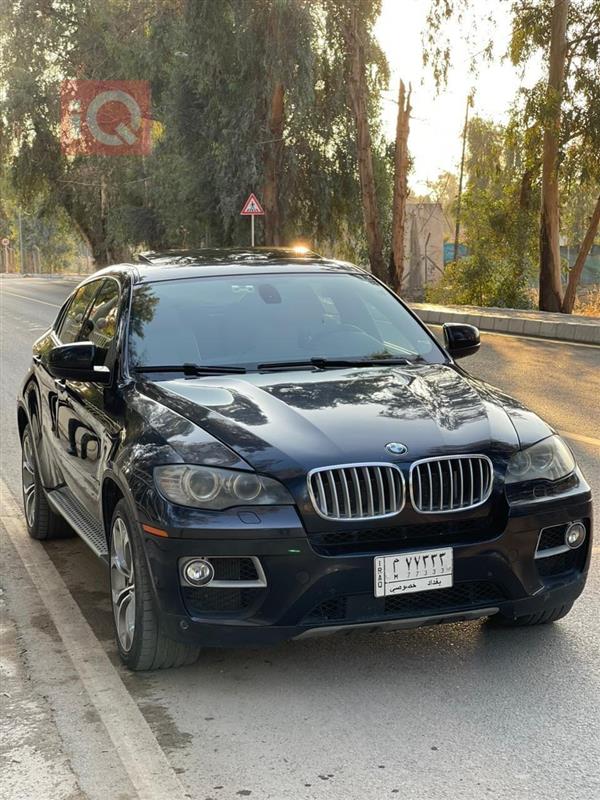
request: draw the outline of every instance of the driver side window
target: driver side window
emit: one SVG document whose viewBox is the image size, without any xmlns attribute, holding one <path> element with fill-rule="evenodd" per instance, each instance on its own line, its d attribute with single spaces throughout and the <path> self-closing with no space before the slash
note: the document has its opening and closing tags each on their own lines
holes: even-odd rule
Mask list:
<svg viewBox="0 0 600 800">
<path fill-rule="evenodd" d="M 79 288 L 75 293 L 60 324 L 57 334 L 61 344 L 69 344 L 77 340 L 80 332 L 82 323 L 87 310 L 100 285 L 100 281 L 96 280 L 86 284 Z"/>
<path fill-rule="evenodd" d="M 106 355 L 115 337 L 117 329 L 120 293 L 119 286 L 115 280 L 109 278 L 104 280 L 91 305 L 83 321 L 77 340 L 82 341 L 90 341 L 102 352 Z"/>
</svg>

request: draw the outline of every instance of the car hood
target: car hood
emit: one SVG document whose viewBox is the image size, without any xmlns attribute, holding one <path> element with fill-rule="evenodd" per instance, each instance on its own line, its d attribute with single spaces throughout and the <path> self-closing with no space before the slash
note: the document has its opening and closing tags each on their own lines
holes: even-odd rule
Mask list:
<svg viewBox="0 0 600 800">
<path fill-rule="evenodd" d="M 519 414 L 521 426 L 539 428 L 526 436 L 537 441 L 550 431 L 539 419 L 515 402 L 451 365 L 422 365 L 424 366 L 358 368 L 324 371 L 299 371 L 169 380 L 145 384 L 146 390 L 164 405 L 188 419 L 225 444 L 247 463 L 260 472 L 288 478 L 318 466 L 349 463 L 387 461 L 412 461 L 426 456 L 459 453 L 509 454 L 519 447 Z M 391 442 L 400 442 L 408 448 L 405 456 L 393 456 L 384 447 Z"/>
</svg>

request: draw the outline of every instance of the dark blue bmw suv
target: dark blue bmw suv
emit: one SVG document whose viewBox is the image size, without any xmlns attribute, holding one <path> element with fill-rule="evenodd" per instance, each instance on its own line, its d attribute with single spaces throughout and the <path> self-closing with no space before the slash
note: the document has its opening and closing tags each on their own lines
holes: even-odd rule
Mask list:
<svg viewBox="0 0 600 800">
<path fill-rule="evenodd" d="M 388 630 L 484 617 L 503 625 L 533 625 L 563 618 L 583 589 L 591 551 L 592 515 L 590 490 L 567 445 L 545 422 L 514 400 L 465 372 L 455 362 L 479 349 L 479 331 L 468 325 L 445 324 L 443 348 L 403 302 L 371 275 L 351 265 L 292 250 L 175 251 L 141 256 L 139 263 L 114 266 L 89 277 L 68 298 L 52 327 L 33 346 L 33 360 L 18 401 L 24 504 L 28 530 L 37 540 L 78 533 L 109 566 L 117 646 L 123 660 L 131 669 L 152 669 L 193 662 L 203 646 L 241 646 L 350 630 Z"/>
</svg>

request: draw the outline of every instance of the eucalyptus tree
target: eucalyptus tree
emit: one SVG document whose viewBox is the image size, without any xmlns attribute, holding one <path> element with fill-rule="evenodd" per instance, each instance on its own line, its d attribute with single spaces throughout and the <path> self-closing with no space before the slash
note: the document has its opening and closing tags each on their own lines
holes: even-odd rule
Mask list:
<svg viewBox="0 0 600 800">
<path fill-rule="evenodd" d="M 513 30 L 510 55 L 514 63 L 526 65 L 533 55 L 543 52 L 547 63 L 548 79 L 523 92 L 522 120 L 527 127 L 542 129 L 542 197 L 540 231 L 540 307 L 546 310 L 572 312 L 576 287 L 582 271 L 584 262 L 598 229 L 600 214 L 600 0 L 516 0 L 513 4 Z M 561 208 L 560 188 L 573 182 L 590 187 L 592 198 L 588 227 L 582 239 L 578 261 L 569 276 L 567 290 L 563 299 L 559 240 L 565 208 Z"/>
<path fill-rule="evenodd" d="M 541 59 L 546 71 L 532 87 L 520 89 L 512 122 L 519 125 L 529 152 L 524 162 L 523 187 L 534 185 L 541 176 L 538 266 L 541 310 L 571 312 L 584 260 L 598 229 L 598 198 L 600 194 L 600 0 L 511 0 L 512 34 L 508 53 L 514 65 L 527 71 L 532 59 Z M 581 257 L 569 275 L 568 290 L 563 301 L 559 242 L 565 210 L 561 201 L 561 189 L 574 181 L 589 187 L 592 200 L 589 209 L 587 230 L 581 243 Z M 426 38 L 425 60 L 431 67 L 439 86 L 445 82 L 453 53 L 442 44 L 444 23 L 454 16 L 461 17 L 472 5 L 474 13 L 480 10 L 469 0 L 431 0 Z M 483 57 L 492 55 L 494 42 L 483 42 Z M 484 14 L 493 21 L 494 10 L 486 7 Z"/>
<path fill-rule="evenodd" d="M 346 125 L 351 124 L 355 134 L 355 150 L 360 181 L 362 210 L 371 270 L 383 280 L 389 277 L 384 256 L 384 241 L 383 218 L 388 217 L 388 207 L 384 211 L 385 196 L 383 190 L 384 186 L 389 190 L 389 170 L 382 160 L 382 141 L 378 124 L 381 93 L 387 86 L 389 75 L 387 62 L 373 34 L 373 27 L 381 11 L 381 0 L 322 0 L 326 16 L 326 37 L 334 62 L 343 65 L 347 109 L 351 114 L 351 120 L 346 118 Z"/>
<path fill-rule="evenodd" d="M 326 0 L 79 0 L 11 0 L 2 21 L 0 123 L 3 132 L 2 165 L 25 203 L 44 197 L 44 207 L 66 209 L 75 228 L 88 240 L 98 265 L 128 254 L 134 247 L 242 243 L 249 238 L 238 212 L 250 189 L 261 195 L 268 215 L 262 241 L 273 245 L 300 236 L 339 255 L 361 259 L 366 250 L 361 215 L 360 186 L 355 129 L 347 91 L 347 58 L 340 42 L 335 5 Z M 103 80 L 130 78 L 148 80 L 152 90 L 152 154 L 145 156 L 65 155 L 60 146 L 60 85 L 64 78 Z M 379 202 L 388 195 L 388 160 L 378 126 L 378 83 L 370 78 L 366 121 L 374 140 L 373 170 Z M 370 74 L 376 59 L 380 73 L 386 65 L 373 44 L 371 25 L 364 69 Z M 379 0 L 356 0 L 374 20 Z"/>
<path fill-rule="evenodd" d="M 46 214 L 60 208 L 67 212 L 74 227 L 89 243 L 96 261 L 100 264 L 119 258 L 131 245 L 156 238 L 158 226 L 146 201 L 145 163 L 138 157 L 64 154 L 61 147 L 60 100 L 62 81 L 68 78 L 105 80 L 144 76 L 152 72 L 148 44 L 150 27 L 164 13 L 159 2 L 153 4 L 144 0 L 101 0 L 78 2 L 69 0 L 41 3 L 37 0 L 20 0 L 9 4 L 1 19 L 3 47 L 0 62 L 0 80 L 4 88 L 0 109 L 6 142 L 2 155 L 4 171 L 10 176 L 23 202 L 33 204 L 43 198 Z"/>
</svg>

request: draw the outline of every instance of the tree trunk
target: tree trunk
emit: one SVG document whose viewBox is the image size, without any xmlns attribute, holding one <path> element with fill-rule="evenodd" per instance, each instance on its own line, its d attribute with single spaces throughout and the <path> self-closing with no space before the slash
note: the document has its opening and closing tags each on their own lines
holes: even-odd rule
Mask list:
<svg viewBox="0 0 600 800">
<path fill-rule="evenodd" d="M 401 79 L 399 91 L 395 151 L 395 165 L 392 218 L 392 247 L 390 257 L 390 284 L 397 293 L 401 292 L 404 268 L 404 249 L 406 218 L 406 204 L 408 193 L 407 181 L 409 165 L 408 140 L 410 115 L 411 108 L 410 103 L 411 91 L 410 84 L 407 96 L 404 83 Z"/>
<path fill-rule="evenodd" d="M 348 51 L 349 72 L 348 77 L 348 92 L 351 108 L 355 119 L 357 139 L 357 156 L 362 198 L 362 205 L 371 270 L 379 279 L 386 280 L 387 274 L 383 254 L 383 244 L 379 221 L 375 187 L 371 138 L 368 114 L 368 92 L 364 53 L 358 29 L 358 16 L 355 8 L 353 9 L 348 22 L 344 25 L 343 32 Z"/>
<path fill-rule="evenodd" d="M 517 223 L 517 237 L 516 241 L 517 255 L 516 277 L 520 283 L 523 278 L 527 270 L 528 262 L 528 240 L 530 232 L 530 217 L 532 205 L 532 182 L 534 173 L 532 169 L 526 169 L 521 178 L 519 197 L 519 215 Z"/>
<path fill-rule="evenodd" d="M 277 246 L 281 244 L 281 228 L 279 198 L 279 177 L 282 165 L 283 151 L 284 111 L 284 85 L 280 82 L 276 82 L 273 90 L 270 107 L 269 124 L 270 141 L 266 143 L 264 154 L 264 173 L 265 179 L 263 193 L 265 216 L 265 244 Z"/>
<path fill-rule="evenodd" d="M 599 195 L 589 225 L 582 243 L 575 263 L 569 274 L 567 287 L 562 305 L 562 311 L 565 313 L 572 313 L 576 297 L 576 291 L 586 259 L 593 243 L 600 224 L 600 195 Z"/>
<path fill-rule="evenodd" d="M 562 307 L 561 267 L 560 250 L 558 169 L 559 139 L 561 120 L 561 105 L 567 47 L 566 36 L 567 19 L 569 8 L 569 0 L 556 0 L 552 12 L 548 87 L 546 99 L 547 106 L 543 140 L 542 169 L 542 192 L 540 234 L 540 254 L 539 309 L 549 311 L 560 311 Z"/>
</svg>

